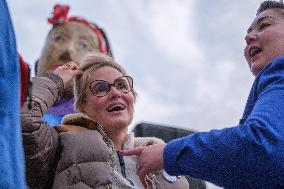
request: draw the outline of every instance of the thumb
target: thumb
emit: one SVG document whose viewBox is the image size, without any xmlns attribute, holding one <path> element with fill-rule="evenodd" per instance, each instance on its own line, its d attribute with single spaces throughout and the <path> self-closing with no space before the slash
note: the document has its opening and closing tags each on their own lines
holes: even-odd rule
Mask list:
<svg viewBox="0 0 284 189">
<path fill-rule="evenodd" d="M 74 76 L 81 75 L 83 72 L 81 70 L 77 69 L 78 70 L 74 70 L 73 75 Z"/>
</svg>

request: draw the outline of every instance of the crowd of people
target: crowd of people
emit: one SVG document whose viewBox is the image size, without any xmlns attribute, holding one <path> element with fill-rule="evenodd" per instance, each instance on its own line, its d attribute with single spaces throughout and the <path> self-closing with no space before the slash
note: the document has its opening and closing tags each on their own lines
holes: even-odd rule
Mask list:
<svg viewBox="0 0 284 189">
<path fill-rule="evenodd" d="M 47 37 L 46 44 L 37 63 L 36 76 L 32 80 L 32 90 L 26 90 L 22 98 L 26 100 L 20 108 L 20 66 L 12 24 L 6 2 L 2 0 L 0 4 L 0 22 L 3 27 L 0 28 L 1 84 L 1 97 L 0 146 L 2 151 L 0 158 L 3 162 L 0 166 L 0 188 L 7 188 L 144 188 L 151 189 L 190 188 L 185 175 L 211 182 L 221 187 L 233 189 L 249 188 L 266 189 L 280 189 L 284 187 L 284 115 L 284 2 L 267 0 L 261 3 L 245 37 L 246 43 L 244 54 L 251 72 L 255 77 L 241 121 L 236 126 L 207 132 L 200 132 L 165 143 L 160 139 L 152 137 L 136 137 L 127 129 L 132 122 L 137 94 L 133 84 L 133 78 L 129 76 L 124 68 L 114 60 L 106 35 L 100 27 L 80 17 L 67 17 L 69 6 L 55 5 L 53 15 L 49 20 L 53 27 Z"/>
</svg>

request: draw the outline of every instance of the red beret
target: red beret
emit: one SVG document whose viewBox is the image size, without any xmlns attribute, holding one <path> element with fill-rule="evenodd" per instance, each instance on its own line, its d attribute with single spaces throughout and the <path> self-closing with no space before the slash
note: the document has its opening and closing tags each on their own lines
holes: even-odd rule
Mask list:
<svg viewBox="0 0 284 189">
<path fill-rule="evenodd" d="M 24 62 L 23 58 L 19 55 L 20 71 L 21 87 L 21 92 L 20 96 L 21 106 L 22 106 L 26 99 L 28 95 L 29 79 L 30 75 L 29 66 L 28 64 Z"/>
<path fill-rule="evenodd" d="M 69 6 L 62 5 L 58 4 L 57 3 L 54 7 L 54 10 L 52 14 L 53 14 L 51 18 L 48 18 L 48 22 L 54 25 L 60 24 L 71 21 L 81 22 L 82 23 L 91 29 L 95 32 L 98 38 L 100 46 L 100 52 L 107 54 L 111 56 L 112 56 L 109 44 L 106 36 L 103 30 L 100 28 L 95 24 L 90 22 L 83 18 L 76 16 L 74 16 L 68 17 Z"/>
</svg>

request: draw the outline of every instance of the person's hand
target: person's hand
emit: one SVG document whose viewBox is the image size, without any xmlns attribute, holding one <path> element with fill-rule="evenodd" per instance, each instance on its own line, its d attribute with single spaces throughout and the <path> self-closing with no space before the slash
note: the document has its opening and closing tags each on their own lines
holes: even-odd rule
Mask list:
<svg viewBox="0 0 284 189">
<path fill-rule="evenodd" d="M 130 156 L 134 155 L 138 156 L 137 171 L 138 176 L 139 174 L 140 179 L 144 186 L 145 188 L 147 185 L 147 180 L 146 182 L 147 175 L 151 172 L 164 169 L 163 168 L 163 152 L 166 144 L 154 144 L 156 145 L 151 145 L 143 147 L 134 148 L 129 150 L 124 150 L 120 151 L 120 154 L 124 156 Z"/>
<path fill-rule="evenodd" d="M 63 65 L 56 68 L 53 72 L 55 74 L 62 78 L 64 85 L 64 86 L 71 81 L 72 81 L 73 78 L 78 75 L 82 74 L 82 71 L 80 71 L 77 65 L 73 62 L 69 62 L 69 63 Z"/>
</svg>

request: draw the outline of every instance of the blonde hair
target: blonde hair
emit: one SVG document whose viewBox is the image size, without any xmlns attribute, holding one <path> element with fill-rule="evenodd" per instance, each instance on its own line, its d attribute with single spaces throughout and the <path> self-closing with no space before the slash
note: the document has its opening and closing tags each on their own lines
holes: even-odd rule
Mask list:
<svg viewBox="0 0 284 189">
<path fill-rule="evenodd" d="M 107 55 L 100 53 L 92 53 L 87 55 L 81 60 L 79 68 L 83 73 L 82 75 L 76 76 L 74 84 L 74 101 L 75 109 L 80 112 L 84 112 L 83 111 L 82 105 L 84 104 L 86 97 L 87 92 L 89 88 L 89 83 L 93 72 L 99 68 L 106 66 L 112 67 L 122 73 L 123 77 L 127 75 L 127 73 L 123 67 L 117 63 L 114 62 L 113 58 Z M 137 94 L 135 90 L 130 91 L 133 93 L 134 97 L 135 101 L 136 100 Z"/>
</svg>

